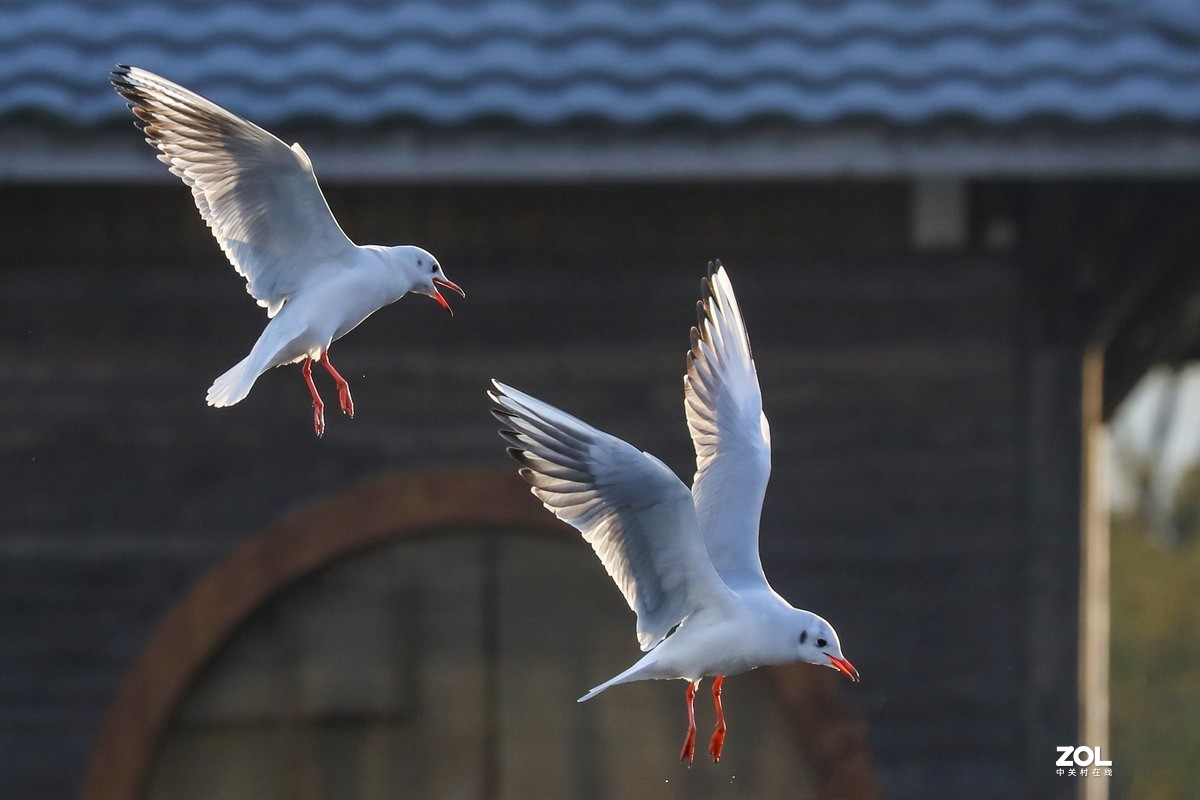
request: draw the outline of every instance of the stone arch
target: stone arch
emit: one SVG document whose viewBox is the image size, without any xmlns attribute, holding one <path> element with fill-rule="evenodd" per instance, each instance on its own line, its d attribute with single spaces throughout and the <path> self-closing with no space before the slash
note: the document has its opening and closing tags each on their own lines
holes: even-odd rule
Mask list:
<svg viewBox="0 0 1200 800">
<path fill-rule="evenodd" d="M 162 734 L 195 679 L 243 621 L 287 585 L 348 555 L 386 542 L 474 526 L 500 531 L 515 530 L 582 544 L 577 533 L 548 514 L 508 470 L 455 469 L 391 473 L 322 499 L 282 518 L 202 575 L 164 617 L 127 674 L 93 744 L 81 792 L 81 800 L 141 800 Z M 840 685 L 822 670 L 772 669 L 770 681 L 831 797 L 878 797 L 865 739 L 866 725 L 845 704 Z"/>
</svg>

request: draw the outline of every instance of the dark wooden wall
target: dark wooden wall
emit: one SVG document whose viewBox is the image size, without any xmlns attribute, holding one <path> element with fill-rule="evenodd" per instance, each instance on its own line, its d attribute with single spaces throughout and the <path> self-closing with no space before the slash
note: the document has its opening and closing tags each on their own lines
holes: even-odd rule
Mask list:
<svg viewBox="0 0 1200 800">
<path fill-rule="evenodd" d="M 773 433 L 774 470 L 762 535 L 765 567 L 782 595 L 831 619 L 865 682 L 845 689 L 867 720 L 882 783 L 891 798 L 1013 797 L 1054 754 L 1029 752 L 1038 704 L 1029 702 L 1031 643 L 1065 636 L 1058 618 L 1039 631 L 1026 593 L 1034 569 L 1078 571 L 1078 564 L 1033 564 L 1030 462 L 1069 464 L 1078 432 L 1055 429 L 1050 415 L 1032 440 L 1030 363 L 1029 282 L 1018 255 L 920 255 L 909 252 L 908 189 L 903 184 L 833 183 L 754 186 L 332 187 L 329 200 L 355 241 L 421 243 L 468 292 L 453 320 L 423 297 L 410 297 L 378 314 L 333 348 L 334 361 L 354 386 L 358 419 L 331 418 L 325 441 L 313 438 L 306 390 L 295 367 L 268 372 L 243 404 L 223 411 L 204 407 L 206 386 L 247 351 L 264 321 L 178 187 L 0 187 L 5 232 L 0 298 L 0 457 L 4 514 L 0 565 L 0 797 L 57 799 L 73 795 L 93 732 L 125 669 L 163 612 L 208 566 L 293 506 L 391 468 L 505 463 L 484 398 L 488 377 L 499 376 L 659 455 L 689 482 L 693 466 L 680 403 L 683 356 L 705 262 L 719 256 L 728 264 L 751 332 Z M 1078 404 L 1069 378 L 1041 386 L 1049 411 Z M 1075 679 L 1055 672 L 1041 699 Z M 1073 696 L 1063 698 L 1067 727 L 1074 715 Z"/>
</svg>

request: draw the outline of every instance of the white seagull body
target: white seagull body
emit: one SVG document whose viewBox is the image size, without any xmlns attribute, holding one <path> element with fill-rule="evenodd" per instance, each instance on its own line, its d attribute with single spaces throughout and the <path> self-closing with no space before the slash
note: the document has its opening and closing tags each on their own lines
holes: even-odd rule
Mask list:
<svg viewBox="0 0 1200 800">
<path fill-rule="evenodd" d="M 336 380 L 342 412 L 354 416 L 348 384 L 326 358 L 330 344 L 352 330 L 375 311 L 413 291 L 429 295 L 449 311 L 449 305 L 437 290 L 438 284 L 462 295 L 462 290 L 447 279 L 434 256 L 415 246 L 357 246 L 344 234 L 330 210 L 316 180 L 310 160 L 298 143 L 290 147 L 267 131 L 183 87 L 143 69 L 119 65 L 109 76 L 115 88 L 128 102 L 147 141 L 160 151 L 158 157 L 190 188 L 199 211 L 236 271 L 247 280 L 247 291 L 265 308 L 270 321 L 247 357 L 214 381 L 207 394 L 207 404 L 221 408 L 245 399 L 259 375 L 272 367 L 301 361 L 314 408 L 314 427 L 319 437 L 324 431 L 323 405 L 311 377 L 311 362 L 321 362 Z"/>
<path fill-rule="evenodd" d="M 719 760 L 725 732 L 721 695 L 723 678 L 765 665 L 803 661 L 835 668 L 857 682 L 859 674 L 843 656 L 836 632 L 822 617 L 790 606 L 766 581 L 758 551 L 759 520 L 770 469 L 770 435 L 746 331 L 726 270 L 717 262 L 705 280 L 685 378 L 685 407 L 698 467 L 691 491 L 660 460 L 535 398 L 494 381 L 493 412 L 507 428 L 501 431 L 533 492 L 555 515 L 577 528 L 589 542 L 637 615 L 637 636 L 645 656 L 628 669 L 582 696 L 581 703 L 617 684 L 646 679 L 686 679 L 689 728 L 681 758 L 691 764 L 694 754 L 693 694 L 702 677 L 716 677 L 713 693 L 719 720 L 709 748 L 714 761 Z"/>
</svg>

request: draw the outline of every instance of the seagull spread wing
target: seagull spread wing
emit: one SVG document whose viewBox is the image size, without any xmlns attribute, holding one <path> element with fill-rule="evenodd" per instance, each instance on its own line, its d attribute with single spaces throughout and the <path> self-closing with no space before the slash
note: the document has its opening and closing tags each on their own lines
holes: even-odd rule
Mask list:
<svg viewBox="0 0 1200 800">
<path fill-rule="evenodd" d="M 712 566 L 700 537 L 692 498 L 683 483 L 658 459 L 553 407 L 496 381 L 495 392 L 488 393 L 497 407 L 492 411 L 507 428 L 500 433 L 513 446 L 509 452 L 524 466 L 520 473 L 532 486 L 532 492 L 553 513 L 579 530 L 590 544 L 636 614 L 638 639 L 643 650 L 651 649 L 692 612 L 729 603 L 733 597 Z"/>
<path fill-rule="evenodd" d="M 273 317 L 309 274 L 340 259 L 354 246 L 336 222 L 317 183 L 310 161 L 298 144 L 290 147 L 267 131 L 187 89 L 147 71 L 121 65 L 110 74 L 114 87 L 129 103 L 147 140 L 160 151 L 159 158 L 191 188 L 197 207 L 235 269 L 248 280 L 248 291 Z"/>
<path fill-rule="evenodd" d="M 692 329 L 685 386 L 685 410 L 697 458 L 697 469 L 692 490 L 700 528 L 709 556 L 724 582 L 736 592 L 766 586 L 758 549 L 758 533 L 762 504 L 770 472 L 770 435 L 748 337 L 727 273 L 719 261 L 710 265 L 710 276 L 702 282 L 703 296 L 698 305 L 698 325 Z"/>
</svg>

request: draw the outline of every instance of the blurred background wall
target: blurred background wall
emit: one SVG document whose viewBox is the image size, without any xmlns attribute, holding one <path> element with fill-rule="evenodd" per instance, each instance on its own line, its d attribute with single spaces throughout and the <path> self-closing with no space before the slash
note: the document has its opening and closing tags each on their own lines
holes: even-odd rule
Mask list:
<svg viewBox="0 0 1200 800">
<path fill-rule="evenodd" d="M 4 524 L 0 536 L 0 797 L 39 797 L 563 797 L 1099 797 L 1136 792 L 1135 717 L 1109 741 L 1107 421 L 1148 368 L 1197 354 L 1200 17 L 1184 3 L 1029 2 L 221 2 L 179 3 L 15 2 L 0 7 L 0 347 Z M 724 761 L 683 771 L 674 762 L 683 716 L 676 685 L 625 687 L 581 708 L 572 700 L 635 657 L 630 615 L 590 554 L 570 537 L 540 538 L 467 477 L 482 469 L 528 503 L 495 435 L 482 392 L 496 375 L 659 455 L 685 479 L 693 471 L 680 394 L 686 336 L 706 261 L 720 256 L 730 268 L 754 344 L 775 453 L 761 536 L 766 571 L 784 596 L 833 620 L 865 682 L 852 688 L 824 669 L 753 674 L 726 687 L 732 729 Z M 263 322 L 180 186 L 141 141 L 105 74 L 118 61 L 158 71 L 306 147 L 335 214 L 355 242 L 420 243 L 468 293 L 452 319 L 420 296 L 385 309 L 335 348 L 360 412 L 312 438 L 307 394 L 294 368 L 269 372 L 239 407 L 206 409 L 203 389 L 247 350 Z M 1056 775 L 1056 744 L 1101 745 L 1115 760 L 1112 778 Z M 304 540 L 334 543 L 281 578 L 293 524 L 313 518 Z M 436 523 L 413 509 L 439 503 L 471 511 Z M 369 518 L 381 533 L 367 543 L 354 537 Z M 1152 563 L 1129 586 L 1157 581 Z M 1194 707 L 1186 685 L 1172 707 Z"/>
</svg>

